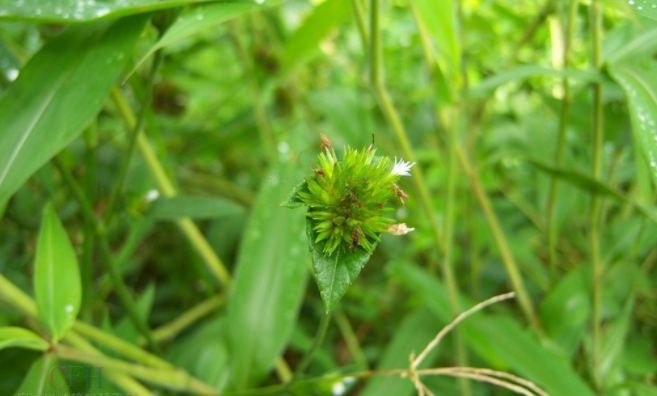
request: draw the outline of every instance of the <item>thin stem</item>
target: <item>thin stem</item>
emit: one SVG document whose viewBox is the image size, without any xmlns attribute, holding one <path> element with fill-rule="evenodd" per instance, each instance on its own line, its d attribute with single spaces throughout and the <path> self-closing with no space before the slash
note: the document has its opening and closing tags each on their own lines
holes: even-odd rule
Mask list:
<svg viewBox="0 0 657 396">
<path fill-rule="evenodd" d="M 144 96 L 138 116 L 135 125 L 131 128 L 129 137 L 128 146 L 115 183 L 115 188 L 109 199 L 105 215 L 106 223 L 110 223 L 114 215 L 114 211 L 116 203 L 123 190 L 128 169 L 134 152 L 134 148 L 136 144 L 138 135 L 144 126 L 147 113 L 150 107 L 153 95 L 153 86 L 155 77 L 163 56 L 162 50 L 157 50 L 154 56 L 144 89 Z"/>
<path fill-rule="evenodd" d="M 363 7 L 361 0 L 351 0 L 352 8 L 357 25 L 360 35 L 363 47 L 364 48 L 368 48 L 369 44 L 367 34 L 367 27 L 365 23 L 365 19 Z"/>
<path fill-rule="evenodd" d="M 549 246 L 549 264 L 551 279 L 552 283 L 556 280 L 557 274 L 557 253 L 558 229 L 556 223 L 556 208 L 558 197 L 558 192 L 559 178 L 554 176 L 551 181 L 547 206 L 548 248 Z M 563 98 L 561 104 L 560 115 L 557 139 L 557 145 L 554 158 L 555 166 L 560 167 L 562 161 L 565 147 L 566 133 L 568 122 L 568 114 L 571 102 L 570 85 L 569 79 L 565 77 L 562 82 Z M 566 27 L 563 60 L 563 68 L 567 69 L 571 66 L 572 52 L 572 44 L 579 0 L 571 0 Z"/>
<path fill-rule="evenodd" d="M 429 353 L 439 344 L 446 334 L 447 334 L 461 322 L 469 316 L 481 310 L 490 305 L 513 298 L 514 298 L 516 293 L 512 292 L 493 297 L 478 304 L 457 316 L 451 323 L 444 327 L 416 358 L 412 362 L 411 366 L 414 370 L 419 366 Z"/>
<path fill-rule="evenodd" d="M 225 300 L 224 296 L 221 295 L 212 297 L 191 308 L 179 317 L 167 324 L 154 330 L 154 337 L 160 342 L 168 341 L 174 338 L 180 333 L 207 315 L 218 310 L 224 304 Z M 139 341 L 140 345 L 146 343 L 146 339 L 142 338 Z"/>
<path fill-rule="evenodd" d="M 195 379 L 182 369 L 156 369 L 130 363 L 96 354 L 89 353 L 63 345 L 59 345 L 55 348 L 55 352 L 58 357 L 63 359 L 87 364 L 111 370 L 147 381 L 157 385 L 172 389 L 190 392 L 201 395 L 206 395 L 210 396 L 219 395 L 219 391 Z"/>
<path fill-rule="evenodd" d="M 357 336 L 352 327 L 347 316 L 340 310 L 340 311 L 335 312 L 335 320 L 349 351 L 352 358 L 356 363 L 356 364 L 364 369 L 369 369 L 369 364 L 367 358 L 363 351 Z"/>
<path fill-rule="evenodd" d="M 148 339 L 151 349 L 160 355 L 161 350 L 145 320 L 141 316 L 138 311 L 135 302 L 123 280 L 112 256 L 105 233 L 104 225 L 96 215 L 86 198 L 81 188 L 64 163 L 58 157 L 54 157 L 53 163 L 60 173 L 79 206 L 86 221 L 92 223 L 99 246 L 104 265 L 112 280 L 115 288 L 123 305 L 126 309 L 132 321 L 142 334 Z"/>
<path fill-rule="evenodd" d="M 222 261 L 213 250 L 196 225 L 189 218 L 185 218 L 177 221 L 179 227 L 206 264 L 213 275 L 226 287 L 230 286 L 231 278 Z M 138 148 L 142 155 L 162 195 L 169 197 L 174 196 L 178 193 L 152 148 L 146 137 L 140 132 L 137 137 Z M 121 91 L 115 86 L 112 90 L 112 97 L 117 106 L 122 117 L 129 128 L 134 128 L 137 121 Z"/>
<path fill-rule="evenodd" d="M 82 315 L 87 318 L 91 318 L 92 312 L 91 304 L 93 300 L 93 286 L 95 234 L 93 230 L 93 225 L 90 221 L 84 220 L 84 235 L 81 259 L 81 275 L 83 296 L 82 301 L 83 312 Z M 96 198 L 96 150 L 98 142 L 96 127 L 96 121 L 84 132 L 85 150 L 85 166 L 86 170 L 85 185 L 85 194 L 93 205 Z"/>
<path fill-rule="evenodd" d="M 600 222 L 599 213 L 599 199 L 594 192 L 591 196 L 589 217 L 590 223 L 590 239 L 591 259 L 593 278 L 593 313 L 592 317 L 593 339 L 591 362 L 594 381 L 599 394 L 603 395 L 599 370 L 601 341 L 601 281 L 603 270 L 599 255 Z M 600 179 L 602 168 L 603 138 L 604 140 L 602 89 L 601 83 L 593 83 L 593 155 L 592 178 Z M 592 35 L 592 65 L 594 69 L 600 70 L 602 66 L 602 56 L 603 10 L 599 0 L 594 0 L 590 8 Z"/>
<path fill-rule="evenodd" d="M 238 21 L 230 24 L 230 37 L 236 52 L 242 64 L 251 92 L 258 131 L 268 157 L 271 160 L 275 159 L 277 153 L 276 142 L 273 132 L 271 128 L 265 107 L 260 93 L 261 91 L 255 76 L 253 64 L 251 59 L 241 39 L 242 35 L 240 30 L 237 25 Z"/>
<path fill-rule="evenodd" d="M 318 326 L 317 332 L 313 341 L 313 343 L 297 366 L 294 371 L 293 379 L 289 382 L 291 383 L 302 374 L 310 363 L 313 356 L 316 351 L 321 345 L 325 337 L 328 328 L 330 323 L 331 315 L 332 314 L 328 313 L 323 315 Z"/>
</svg>

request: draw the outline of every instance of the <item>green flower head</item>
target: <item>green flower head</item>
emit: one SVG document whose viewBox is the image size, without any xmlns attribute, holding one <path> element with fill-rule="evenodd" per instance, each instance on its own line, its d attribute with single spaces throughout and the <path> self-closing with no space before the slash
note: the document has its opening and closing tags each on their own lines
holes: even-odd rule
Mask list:
<svg viewBox="0 0 657 396">
<path fill-rule="evenodd" d="M 311 219 L 316 236 L 314 243 L 323 242 L 323 253 L 329 256 L 341 249 L 354 250 L 361 247 L 371 254 L 381 233 L 387 232 L 397 235 L 402 235 L 414 230 L 398 223 L 385 215 L 395 210 L 387 205 L 390 198 L 398 197 L 402 204 L 409 198 L 396 184 L 400 177 L 410 175 L 410 169 L 415 164 L 395 160 L 394 164 L 389 157 L 377 157 L 374 145 L 356 151 L 348 146 L 344 147 L 342 161 L 338 160 L 330 141 L 322 134 L 323 152 L 318 155 L 318 167 L 313 170 L 314 174 L 306 178 L 305 184 L 293 192 L 293 198 L 301 206 L 309 206 L 307 216 Z"/>
</svg>

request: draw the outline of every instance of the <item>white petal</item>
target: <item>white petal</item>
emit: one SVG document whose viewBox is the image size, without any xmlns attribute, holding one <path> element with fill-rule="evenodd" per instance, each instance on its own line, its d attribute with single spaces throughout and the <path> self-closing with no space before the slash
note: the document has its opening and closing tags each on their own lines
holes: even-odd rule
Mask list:
<svg viewBox="0 0 657 396">
<path fill-rule="evenodd" d="M 415 228 L 410 228 L 404 223 L 401 223 L 392 225 L 388 228 L 388 232 L 392 234 L 393 235 L 405 235 L 415 230 Z"/>
<path fill-rule="evenodd" d="M 406 176 L 410 176 L 410 171 L 412 167 L 417 163 L 413 162 L 413 163 L 406 162 L 402 159 L 398 160 L 395 156 L 395 161 L 393 169 L 391 173 L 393 175 Z"/>
</svg>

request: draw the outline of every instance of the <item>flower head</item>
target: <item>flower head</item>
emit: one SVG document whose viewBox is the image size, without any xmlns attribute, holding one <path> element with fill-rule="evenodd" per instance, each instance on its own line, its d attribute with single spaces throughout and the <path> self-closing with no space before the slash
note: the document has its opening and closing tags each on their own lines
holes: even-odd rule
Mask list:
<svg viewBox="0 0 657 396">
<path fill-rule="evenodd" d="M 402 234 L 413 230 L 405 226 L 394 232 L 391 229 L 395 221 L 385 215 L 395 210 L 386 206 L 390 198 L 397 196 L 403 201 L 409 197 L 395 184 L 401 175 L 407 175 L 413 165 L 402 161 L 396 161 L 391 172 L 391 161 L 389 157 L 377 157 L 373 146 L 357 150 L 348 147 L 344 148 L 342 159 L 339 161 L 329 139 L 322 135 L 322 144 L 323 152 L 318 155 L 318 165 L 305 181 L 305 186 L 296 192 L 295 198 L 301 205 L 309 207 L 307 215 L 312 225 L 314 243 L 319 244 L 325 254 L 330 255 L 337 251 L 348 249 L 352 251 L 361 248 L 372 254 L 380 235 L 387 232 Z"/>
<path fill-rule="evenodd" d="M 405 176 L 410 176 L 410 171 L 412 167 L 417 164 L 415 162 L 409 163 L 411 162 L 407 162 L 402 159 L 397 160 L 395 156 L 395 161 L 392 172 L 391 173 L 392 175 Z"/>
</svg>

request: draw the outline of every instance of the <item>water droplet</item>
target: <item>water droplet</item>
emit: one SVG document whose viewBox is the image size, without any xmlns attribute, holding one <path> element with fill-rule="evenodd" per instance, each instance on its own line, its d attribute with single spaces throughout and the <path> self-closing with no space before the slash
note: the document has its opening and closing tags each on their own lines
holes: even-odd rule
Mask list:
<svg viewBox="0 0 657 396">
<path fill-rule="evenodd" d="M 54 14 L 58 14 L 58 15 L 62 13 L 62 9 L 60 7 L 56 7 L 54 12 L 56 13 Z"/>
<path fill-rule="evenodd" d="M 278 151 L 283 154 L 288 152 L 289 148 L 289 144 L 286 142 L 283 141 L 279 143 L 277 147 Z"/>
<path fill-rule="evenodd" d="M 635 3 L 635 1 L 633 0 L 629 0 L 628 3 L 630 5 L 634 5 Z"/>
<path fill-rule="evenodd" d="M 262 4 L 266 1 L 264 0 L 256 0 L 254 1 L 258 4 Z"/>
<path fill-rule="evenodd" d="M 13 81 L 18 77 L 19 73 L 20 72 L 16 69 L 12 68 L 12 69 L 7 70 L 6 74 L 9 81 Z"/>
<path fill-rule="evenodd" d="M 98 9 L 94 14 L 94 16 L 99 18 L 103 16 L 108 14 L 110 11 L 110 9 L 105 7 Z"/>
<path fill-rule="evenodd" d="M 639 6 L 636 8 L 640 11 L 643 10 L 643 6 Z"/>
<path fill-rule="evenodd" d="M 65 312 L 70 314 L 71 313 L 74 311 L 74 307 L 71 305 L 69 304 L 65 306 Z"/>
<path fill-rule="evenodd" d="M 197 20 L 201 20 L 205 17 L 201 14 L 198 14 L 196 17 Z"/>
</svg>

